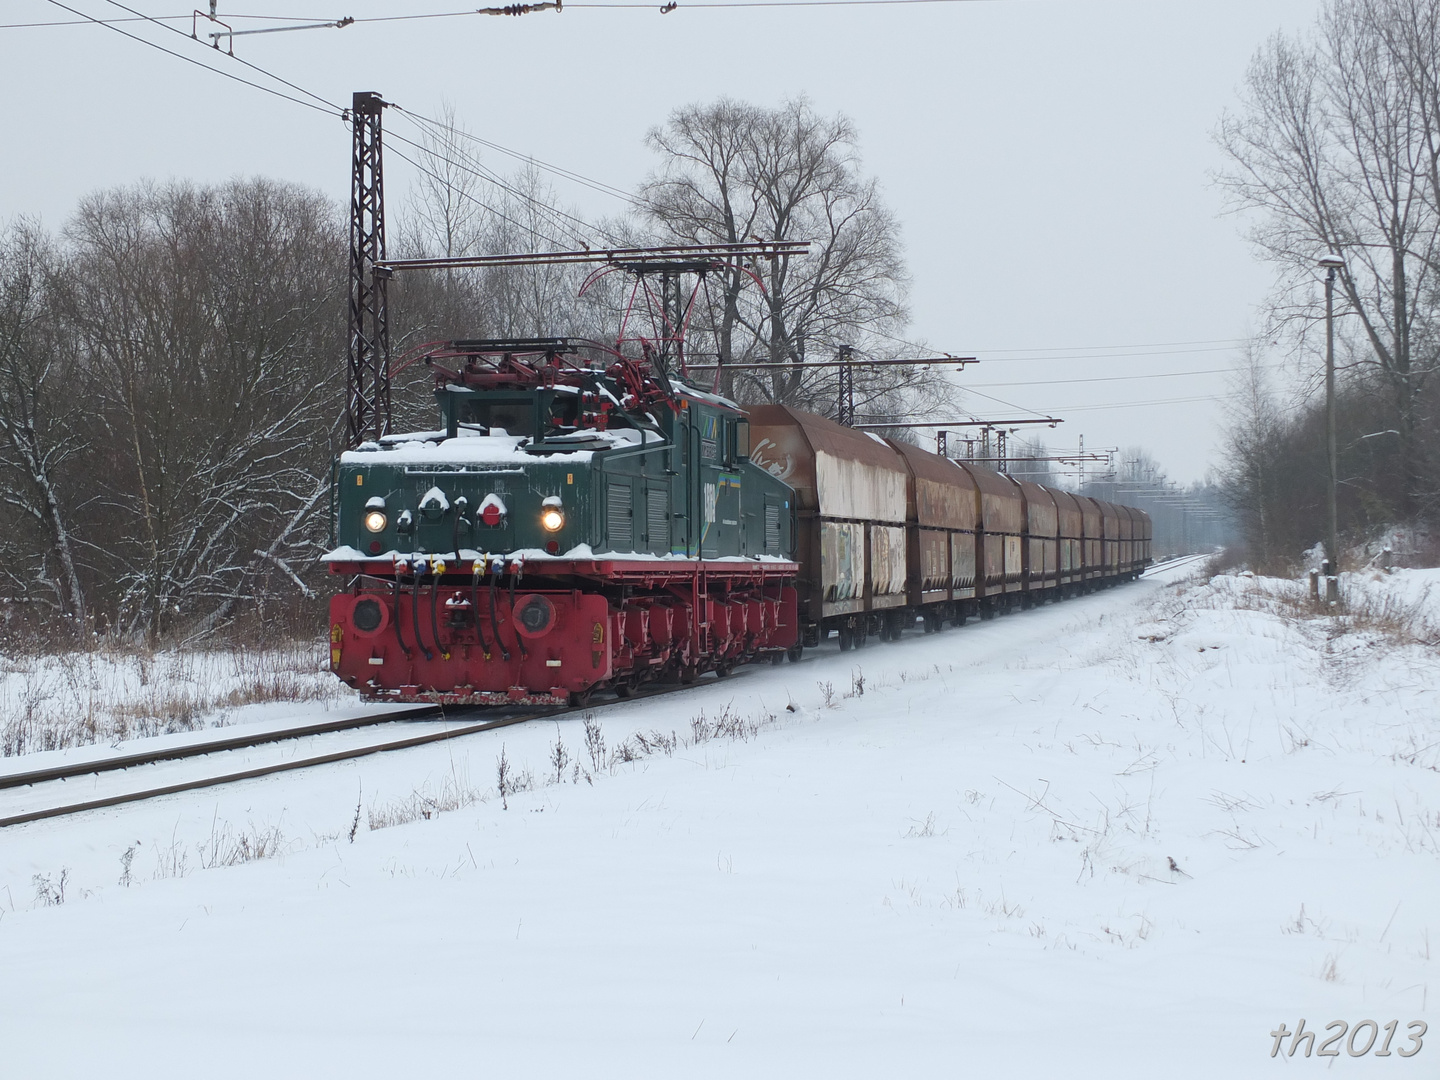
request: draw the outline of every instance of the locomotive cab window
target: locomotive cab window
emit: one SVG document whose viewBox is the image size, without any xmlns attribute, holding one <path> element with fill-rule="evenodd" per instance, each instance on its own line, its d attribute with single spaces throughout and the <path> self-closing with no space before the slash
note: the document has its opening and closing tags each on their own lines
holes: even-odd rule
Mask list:
<svg viewBox="0 0 1440 1080">
<path fill-rule="evenodd" d="M 536 432 L 534 400 L 528 397 L 522 400 L 507 401 L 477 397 L 455 401 L 454 407 L 457 426 L 482 430 L 486 433 L 499 433 L 494 430 L 499 429 L 511 436 L 534 436 Z"/>
<path fill-rule="evenodd" d="M 739 420 L 734 423 L 733 457 L 735 461 L 743 461 L 748 459 L 750 455 L 750 428 L 748 420 Z"/>
<path fill-rule="evenodd" d="M 577 396 L 573 394 L 557 394 L 549 404 L 546 431 L 546 435 L 560 435 L 573 433 L 578 427 L 579 404 Z"/>
</svg>

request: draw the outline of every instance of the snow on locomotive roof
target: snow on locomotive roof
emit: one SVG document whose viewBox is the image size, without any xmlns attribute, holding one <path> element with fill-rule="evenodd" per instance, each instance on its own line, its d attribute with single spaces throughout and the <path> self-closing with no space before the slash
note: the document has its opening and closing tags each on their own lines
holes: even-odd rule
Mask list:
<svg viewBox="0 0 1440 1080">
<path fill-rule="evenodd" d="M 670 382 L 671 388 L 674 393 L 698 400 L 715 406 L 737 411 L 743 411 L 739 405 L 732 400 L 715 393 L 701 389 L 679 379 L 672 378 Z"/>
<path fill-rule="evenodd" d="M 695 556 L 677 553 L 661 554 L 606 549 L 596 550 L 589 544 L 581 543 L 563 552 L 553 553 L 538 548 L 518 549 L 501 554 L 488 554 L 477 549 L 463 548 L 458 551 L 438 552 L 400 552 L 393 549 L 377 554 L 370 554 L 348 545 L 342 545 L 320 557 L 322 563 L 354 563 L 365 564 L 373 568 L 380 564 L 446 561 L 450 563 L 471 563 L 481 559 L 497 561 L 503 565 L 515 563 L 573 562 L 579 560 L 622 561 L 629 563 L 690 564 L 704 563 L 793 565 L 788 556 L 761 554 L 707 557 L 702 560 Z"/>
<path fill-rule="evenodd" d="M 527 449 L 533 442 L 532 438 L 505 434 L 484 434 L 462 428 L 455 438 L 448 438 L 445 431 L 425 431 L 385 436 L 379 443 L 367 442 L 341 455 L 341 463 L 346 465 L 527 463 L 537 461 L 542 455 Z M 551 461 L 588 462 L 596 451 L 663 441 L 659 433 L 630 429 L 615 429 L 607 431 L 587 431 L 576 434 L 583 437 L 583 448 L 546 450 L 542 457 Z M 566 437 L 553 437 L 538 445 L 564 447 Z"/>
</svg>

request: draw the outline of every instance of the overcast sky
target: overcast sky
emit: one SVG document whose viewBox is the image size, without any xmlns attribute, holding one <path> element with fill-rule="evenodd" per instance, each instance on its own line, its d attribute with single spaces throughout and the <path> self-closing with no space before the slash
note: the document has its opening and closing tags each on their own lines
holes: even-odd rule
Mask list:
<svg viewBox="0 0 1440 1080">
<path fill-rule="evenodd" d="M 858 126 L 865 163 L 901 220 L 913 282 L 911 338 L 985 361 L 962 374 L 971 411 L 981 416 L 1056 415 L 1066 422 L 1045 436 L 1056 446 L 1143 446 L 1182 483 L 1203 478 L 1219 443 L 1227 369 L 1237 363 L 1239 340 L 1261 329 L 1271 270 L 1256 260 L 1208 175 L 1222 163 L 1210 135 L 1222 110 L 1233 105 L 1248 59 L 1269 33 L 1310 25 L 1320 0 L 995 0 L 856 6 L 690 8 L 661 15 L 656 4 L 612 11 L 581 5 L 515 18 L 472 16 L 385 22 L 236 38 L 236 55 L 338 105 L 364 89 L 428 116 L 450 101 L 467 129 L 505 147 L 628 190 L 655 164 L 642 138 L 676 106 L 726 95 L 768 105 L 803 92 L 821 112 L 849 114 Z M 256 174 L 299 181 L 349 199 L 349 128 L 338 118 L 259 92 L 95 25 L 0 29 L 7 85 L 0 218 L 29 213 L 58 228 L 84 193 L 148 178 L 211 181 Z M 246 0 L 242 12 L 332 19 L 455 11 L 453 0 L 318 0 L 305 6 Z M 185 37 L 128 21 L 125 30 L 249 80 L 261 75 L 189 40 Z M 552 177 L 562 200 L 590 221 L 622 211 L 622 201 Z M 0 23 L 75 19 L 46 0 L 4 0 Z M 110 0 L 65 0 L 68 6 L 102 19 L 127 14 Z M 410 183 L 403 161 L 388 161 L 386 179 L 391 205 Z M 188 15 L 152 0 L 126 0 L 148 16 Z M 516 163 L 494 153 L 486 163 L 503 172 Z M 386 128 L 415 135 L 392 111 Z M 274 24 L 235 20 L 236 29 Z"/>
</svg>

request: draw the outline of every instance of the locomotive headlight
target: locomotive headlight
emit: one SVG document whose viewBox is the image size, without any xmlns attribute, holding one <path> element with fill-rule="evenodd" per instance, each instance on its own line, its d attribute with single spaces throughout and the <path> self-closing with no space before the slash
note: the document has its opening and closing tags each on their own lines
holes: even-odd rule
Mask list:
<svg viewBox="0 0 1440 1080">
<path fill-rule="evenodd" d="M 540 519 L 542 527 L 549 532 L 556 532 L 564 526 L 564 514 L 562 508 L 551 506 L 545 508 L 542 512 Z"/>
<path fill-rule="evenodd" d="M 364 526 L 369 532 L 376 533 L 384 531 L 388 523 L 387 515 L 382 510 L 370 510 L 365 515 L 363 519 Z"/>
</svg>

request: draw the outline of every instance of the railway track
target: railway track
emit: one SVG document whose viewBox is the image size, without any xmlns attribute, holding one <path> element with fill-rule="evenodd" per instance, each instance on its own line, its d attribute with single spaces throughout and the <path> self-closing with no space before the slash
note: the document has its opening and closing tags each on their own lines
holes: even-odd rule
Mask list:
<svg viewBox="0 0 1440 1080">
<path fill-rule="evenodd" d="M 1182 566 L 1203 561 L 1211 557 L 1211 553 L 1201 553 L 1181 556 L 1151 565 L 1142 572 L 1141 577 L 1148 577 L 1157 572 L 1176 569 Z"/>
<path fill-rule="evenodd" d="M 552 709 L 461 724 L 435 731 L 390 738 L 325 753 L 306 755 L 242 769 L 216 773 L 84 800 L 57 803 L 0 817 L 0 828 L 134 802 L 392 751 L 411 748 L 560 714 L 568 710 Z M 399 721 L 421 719 L 441 713 L 438 707 L 423 707 L 367 717 L 301 726 L 183 747 L 169 748 L 59 767 L 0 776 L 0 788 L 38 787 L 98 773 L 148 766 L 180 759 L 198 757 Z"/>
<path fill-rule="evenodd" d="M 0 816 L 0 829 L 179 793 L 441 742 L 534 720 L 561 717 L 581 710 L 570 708 L 549 708 L 459 724 L 439 730 L 388 738 L 324 753 L 304 755 L 266 764 L 190 778 L 87 799 L 57 803 Z M 439 706 L 419 706 L 412 709 L 299 726 L 179 747 L 172 747 L 37 770 L 0 775 L 0 788 L 41 787 L 80 777 L 273 744 L 405 720 L 419 720 L 444 714 Z M 629 699 L 585 705 L 585 712 L 694 688 L 690 686 L 669 686 L 638 692 Z"/>
<path fill-rule="evenodd" d="M 328 752 L 305 755 L 266 764 L 200 776 L 82 800 L 61 802 L 0 816 L 0 829 L 179 793 L 436 743 L 536 720 L 564 716 L 576 709 L 552 708 L 463 723 L 433 731 L 387 738 Z M 60 784 L 81 777 L 218 754 L 393 723 L 444 716 L 439 706 L 419 706 L 382 713 L 313 723 L 137 753 L 127 754 L 21 772 L 0 774 L 0 790 Z M 1146 569 L 1145 576 L 1208 558 L 1205 553 L 1169 560 Z M 630 702 L 676 692 L 690 687 L 660 687 L 636 694 Z M 588 709 L 602 709 L 625 701 L 592 703 Z"/>
<path fill-rule="evenodd" d="M 0 789 L 20 787 L 126 769 L 136 766 L 200 756 L 333 732 L 381 725 L 395 721 L 419 719 L 441 713 L 439 706 L 417 706 L 410 708 L 266 731 L 132 754 L 119 755 L 24 772 L 0 775 Z"/>
</svg>

